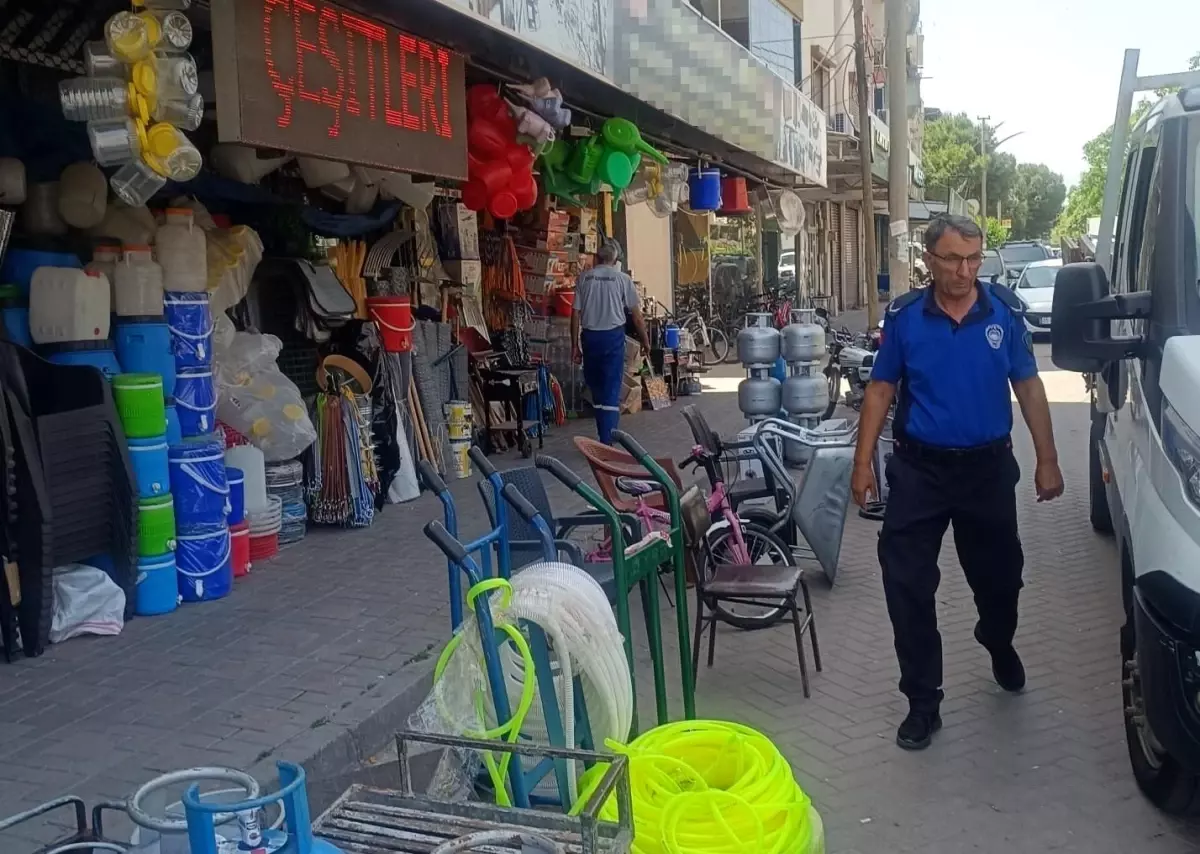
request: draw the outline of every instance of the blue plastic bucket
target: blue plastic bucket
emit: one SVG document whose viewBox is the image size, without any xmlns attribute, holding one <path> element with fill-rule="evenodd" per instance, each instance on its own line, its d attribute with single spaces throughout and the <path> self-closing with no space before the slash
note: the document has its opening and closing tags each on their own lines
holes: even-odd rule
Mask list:
<svg viewBox="0 0 1200 854">
<path fill-rule="evenodd" d="M 170 477 L 168 459 L 168 439 L 164 436 L 142 439 L 128 439 L 128 448 L 140 498 L 150 498 L 168 493 L 170 486 Z"/>
<path fill-rule="evenodd" d="M 179 584 L 175 556 L 170 554 L 160 556 L 144 557 L 138 559 L 135 613 L 140 616 L 152 616 L 166 614 L 176 610 L 179 597 Z"/>
<path fill-rule="evenodd" d="M 156 374 L 162 376 L 164 396 L 173 397 L 176 380 L 176 371 L 169 326 L 163 321 L 120 322 L 116 327 L 114 338 L 117 357 L 124 370 L 129 373 Z"/>
<path fill-rule="evenodd" d="M 230 533 L 227 525 L 222 522 L 218 524 L 196 525 L 182 528 L 177 536 L 175 558 L 177 570 L 178 592 L 184 602 L 200 602 L 221 599 L 232 590 L 233 578 Z"/>
<path fill-rule="evenodd" d="M 674 324 L 668 324 L 664 329 L 664 344 L 666 349 L 671 350 L 679 349 L 680 344 L 680 328 Z"/>
<path fill-rule="evenodd" d="M 245 476 L 243 470 L 233 467 L 226 467 L 226 476 L 229 489 L 229 506 L 228 523 L 231 526 L 239 524 L 245 519 L 245 493 L 244 486 Z"/>
<path fill-rule="evenodd" d="M 200 524 L 224 524 L 228 513 L 229 489 L 226 477 L 223 445 L 215 440 L 192 439 L 169 448 L 169 465 L 171 489 L 175 504 L 175 512 L 178 528 Z"/>
<path fill-rule="evenodd" d="M 182 369 L 176 374 L 175 401 L 181 433 L 184 438 L 210 435 L 216 428 L 216 410 L 217 402 L 215 388 L 211 370 L 202 368 Z"/>
<path fill-rule="evenodd" d="M 178 413 L 173 398 L 168 398 L 165 405 L 166 423 L 166 436 L 169 445 L 179 444 L 183 439 Z"/>
<path fill-rule="evenodd" d="M 690 207 L 692 211 L 717 211 L 721 206 L 721 191 L 720 172 L 717 168 L 701 169 L 692 168 L 689 173 Z"/>
<path fill-rule="evenodd" d="M 88 366 L 98 368 L 109 382 L 117 375 L 123 372 L 111 343 L 107 341 L 97 341 L 95 342 L 77 342 L 69 344 L 58 344 L 40 348 L 42 355 L 50 362 L 61 365 Z"/>
<path fill-rule="evenodd" d="M 18 285 L 27 296 L 30 292 L 33 273 L 38 268 L 43 266 L 80 269 L 84 266 L 75 254 L 12 248 L 5 253 L 3 264 L 0 268 L 0 281 Z"/>
<path fill-rule="evenodd" d="M 167 292 L 164 297 L 165 316 L 170 329 L 176 369 L 209 367 L 212 362 L 212 347 L 213 323 L 209 306 L 208 293 Z"/>
</svg>

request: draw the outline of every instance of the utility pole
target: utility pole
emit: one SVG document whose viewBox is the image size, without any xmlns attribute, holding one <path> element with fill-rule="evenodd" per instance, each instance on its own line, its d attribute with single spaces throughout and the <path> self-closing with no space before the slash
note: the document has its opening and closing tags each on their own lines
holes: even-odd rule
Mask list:
<svg viewBox="0 0 1200 854">
<path fill-rule="evenodd" d="M 987 220 L 988 216 L 987 195 L 988 154 L 987 145 L 987 126 L 990 116 L 979 117 L 980 127 L 980 146 L 982 167 L 981 176 L 980 208 L 982 217 L 980 225 L 984 235 L 983 246 L 987 249 Z"/>
<path fill-rule="evenodd" d="M 890 291 L 893 298 L 908 291 L 910 274 L 908 237 L 909 187 L 907 76 L 907 42 L 909 17 L 908 0 L 885 0 L 887 86 L 888 90 L 888 119 L 890 135 L 889 166 L 889 196 L 890 236 L 889 269 Z"/>
<path fill-rule="evenodd" d="M 866 274 L 868 330 L 876 329 L 879 318 L 879 310 L 876 279 L 878 267 L 875 241 L 872 154 L 874 147 L 867 78 L 864 13 L 863 0 L 854 0 L 853 10 L 855 33 L 855 66 L 857 81 L 858 114 L 860 129 L 860 158 L 862 191 L 862 215 L 864 219 L 864 266 Z"/>
</svg>

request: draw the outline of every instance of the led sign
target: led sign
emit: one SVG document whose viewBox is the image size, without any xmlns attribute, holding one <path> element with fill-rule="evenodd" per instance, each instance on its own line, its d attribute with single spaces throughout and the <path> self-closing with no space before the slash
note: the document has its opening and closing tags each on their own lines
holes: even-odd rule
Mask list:
<svg viewBox="0 0 1200 854">
<path fill-rule="evenodd" d="M 219 137 L 224 140 L 370 166 L 460 179 L 466 177 L 465 60 L 449 49 L 323 0 L 212 0 L 212 12 Z"/>
</svg>

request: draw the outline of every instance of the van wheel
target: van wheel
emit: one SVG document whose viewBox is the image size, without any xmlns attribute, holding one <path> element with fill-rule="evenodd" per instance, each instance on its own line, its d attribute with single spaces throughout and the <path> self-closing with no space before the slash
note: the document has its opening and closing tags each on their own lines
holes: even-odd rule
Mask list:
<svg viewBox="0 0 1200 854">
<path fill-rule="evenodd" d="M 1134 650 L 1129 657 L 1123 656 L 1122 677 L 1125 718 L 1125 733 L 1132 770 L 1138 787 L 1155 806 L 1169 814 L 1183 816 L 1200 815 L 1200 777 L 1187 771 L 1162 749 L 1148 726 L 1137 663 L 1136 642 L 1123 631 L 1123 646 L 1133 641 Z M 1132 630 L 1132 614 L 1126 628 Z"/>
<path fill-rule="evenodd" d="M 1089 447 L 1089 504 L 1091 525 L 1096 532 L 1111 535 L 1114 531 L 1101 464 L 1099 447 L 1103 437 L 1106 417 L 1092 407 Z"/>
</svg>

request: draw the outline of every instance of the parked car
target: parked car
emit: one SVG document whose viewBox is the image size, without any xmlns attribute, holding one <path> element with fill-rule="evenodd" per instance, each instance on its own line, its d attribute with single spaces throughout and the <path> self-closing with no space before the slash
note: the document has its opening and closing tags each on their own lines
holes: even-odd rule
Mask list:
<svg viewBox="0 0 1200 854">
<path fill-rule="evenodd" d="M 785 251 L 780 253 L 778 267 L 778 275 L 779 279 L 789 278 L 795 278 L 796 274 L 795 255 L 794 251 Z"/>
<path fill-rule="evenodd" d="M 1026 307 L 1025 321 L 1027 329 L 1034 335 L 1049 333 L 1051 326 L 1051 316 L 1053 307 L 1055 278 L 1062 265 L 1061 258 L 1030 262 L 1024 269 L 1014 288 L 1016 294 Z"/>
<path fill-rule="evenodd" d="M 1008 279 L 1007 268 L 1001 255 L 997 250 L 985 250 L 983 262 L 978 273 L 978 278 L 984 281 L 990 281 L 1008 285 L 1011 284 Z"/>
<path fill-rule="evenodd" d="M 1026 266 L 1032 262 L 1050 259 L 1054 256 L 1049 247 L 1039 241 L 1011 241 L 1005 243 L 999 248 L 999 252 L 1006 266 L 1010 282 L 1017 280 Z"/>
</svg>

